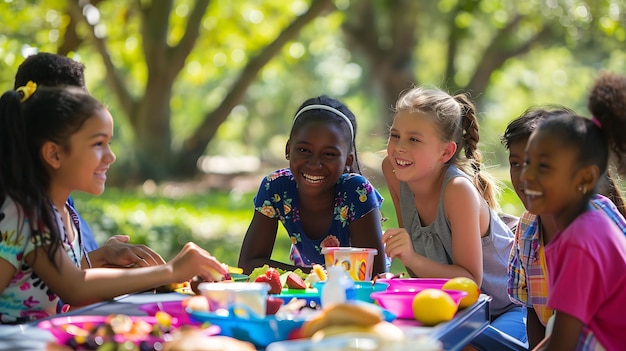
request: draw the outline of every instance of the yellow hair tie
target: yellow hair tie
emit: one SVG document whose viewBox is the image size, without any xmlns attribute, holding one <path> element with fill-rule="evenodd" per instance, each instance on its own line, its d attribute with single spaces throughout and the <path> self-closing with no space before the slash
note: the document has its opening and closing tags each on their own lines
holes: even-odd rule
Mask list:
<svg viewBox="0 0 626 351">
<path fill-rule="evenodd" d="M 36 83 L 32 81 L 28 81 L 27 84 L 16 89 L 16 91 L 20 93 L 21 96 L 20 103 L 22 103 L 29 99 L 35 92 L 37 88 L 37 84 Z"/>
</svg>

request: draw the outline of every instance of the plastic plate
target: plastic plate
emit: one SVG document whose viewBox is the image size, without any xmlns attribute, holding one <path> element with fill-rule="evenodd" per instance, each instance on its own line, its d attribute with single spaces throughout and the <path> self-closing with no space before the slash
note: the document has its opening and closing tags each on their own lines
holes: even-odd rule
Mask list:
<svg viewBox="0 0 626 351">
<path fill-rule="evenodd" d="M 189 324 L 194 322 L 189 318 L 189 315 L 183 306 L 182 300 L 178 301 L 170 301 L 150 303 L 144 304 L 139 307 L 139 309 L 147 313 L 148 315 L 153 316 L 159 311 L 163 311 L 166 312 L 176 319 L 182 324 Z"/>
</svg>

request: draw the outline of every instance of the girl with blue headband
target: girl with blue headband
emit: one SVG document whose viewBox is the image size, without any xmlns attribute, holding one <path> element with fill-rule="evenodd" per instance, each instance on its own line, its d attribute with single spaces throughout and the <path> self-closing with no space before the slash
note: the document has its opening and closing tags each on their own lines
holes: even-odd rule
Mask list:
<svg viewBox="0 0 626 351">
<path fill-rule="evenodd" d="M 381 240 L 380 207 L 383 199 L 368 180 L 361 175 L 355 144 L 356 123 L 354 114 L 342 103 L 325 95 L 305 101 L 296 113 L 285 151 L 289 167 L 274 171 L 263 179 L 254 200 L 255 212 L 243 242 L 238 264 L 247 273 L 264 265 L 289 270 L 300 268 L 307 272 L 313 264 L 324 264 L 324 256 L 321 252 L 324 247 L 348 246 L 375 249 L 379 252 L 374 259 L 373 274 L 385 272 L 384 251 Z M 280 220 L 292 241 L 289 263 L 275 261 L 271 258 Z"/>
</svg>

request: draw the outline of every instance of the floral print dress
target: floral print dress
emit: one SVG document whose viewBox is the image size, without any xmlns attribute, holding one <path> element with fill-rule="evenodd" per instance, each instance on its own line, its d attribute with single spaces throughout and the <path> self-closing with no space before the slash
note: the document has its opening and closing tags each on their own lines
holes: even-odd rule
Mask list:
<svg viewBox="0 0 626 351">
<path fill-rule="evenodd" d="M 8 324 L 23 323 L 47 317 L 58 313 L 60 299 L 37 275 L 24 258 L 38 247 L 49 244 L 51 239 L 49 234 L 41 242 L 37 242 L 31 235 L 29 220 L 19 206 L 11 199 L 7 197 L 2 205 L 0 203 L 0 211 L 6 215 L 0 222 L 0 257 L 12 265 L 17 270 L 6 288 L 0 292 L 0 324 Z M 77 234 L 72 242 L 68 240 L 66 235 L 61 245 L 79 268 L 84 253 L 78 229 L 78 216 L 71 207 L 67 206 L 74 224 L 74 230 Z M 63 228 L 62 220 L 57 210 L 56 216 L 58 227 Z"/>
<path fill-rule="evenodd" d="M 368 180 L 361 175 L 355 173 L 343 174 L 338 181 L 335 188 L 335 197 L 333 217 L 332 223 L 324 236 L 316 240 L 310 239 L 303 230 L 298 203 L 298 191 L 296 182 L 289 168 L 283 168 L 275 171 L 266 176 L 262 181 L 254 201 L 256 211 L 261 213 L 268 217 L 280 220 L 290 237 L 292 243 L 290 258 L 294 265 L 309 267 L 314 264 L 324 264 L 324 257 L 321 253 L 322 247 L 350 246 L 350 236 L 349 223 L 359 219 L 375 209 L 380 208 L 383 200 L 381 196 Z"/>
</svg>

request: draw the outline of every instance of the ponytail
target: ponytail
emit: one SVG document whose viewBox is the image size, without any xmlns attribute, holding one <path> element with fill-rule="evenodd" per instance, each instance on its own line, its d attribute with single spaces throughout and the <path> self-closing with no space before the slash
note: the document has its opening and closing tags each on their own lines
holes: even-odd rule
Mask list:
<svg viewBox="0 0 626 351">
<path fill-rule="evenodd" d="M 23 192 L 27 187 L 25 175 L 32 174 L 32 163 L 25 161 L 25 155 L 30 155 L 28 148 L 26 132 L 25 120 L 22 115 L 20 106 L 22 97 L 17 91 L 12 90 L 7 92 L 0 97 L 0 188 L 1 201 L 7 196 L 11 197 L 16 201 L 26 201 Z"/>
<path fill-rule="evenodd" d="M 465 94 L 458 94 L 453 97 L 455 101 L 459 104 L 461 112 L 462 130 L 462 147 L 471 170 L 467 169 L 468 167 L 461 167 L 471 178 L 476 187 L 489 206 L 489 207 L 500 212 L 500 207 L 496 197 L 499 189 L 495 181 L 492 177 L 481 170 L 482 155 L 478 149 L 479 135 L 479 127 L 476 115 L 475 107 Z"/>
</svg>

